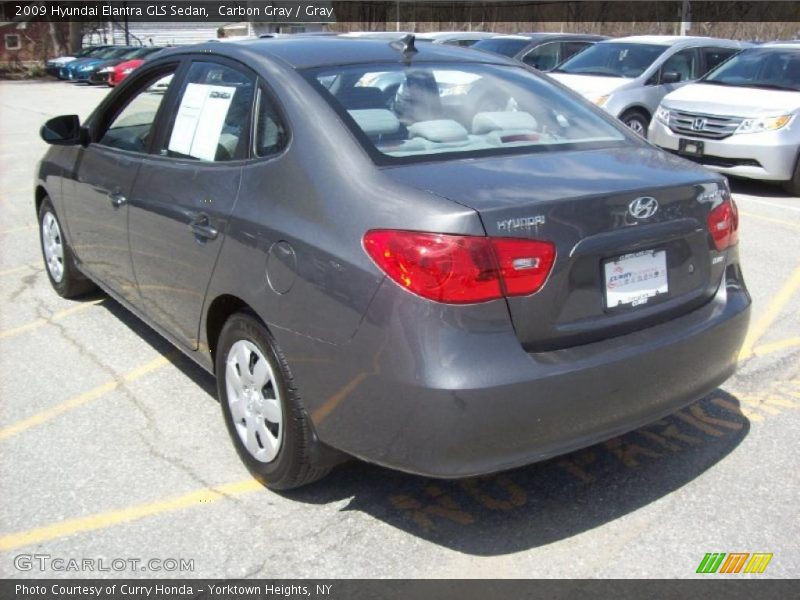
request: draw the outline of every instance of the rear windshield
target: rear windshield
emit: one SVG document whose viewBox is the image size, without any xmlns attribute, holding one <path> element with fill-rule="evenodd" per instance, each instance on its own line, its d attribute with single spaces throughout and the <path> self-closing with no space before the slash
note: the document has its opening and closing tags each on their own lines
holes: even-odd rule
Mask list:
<svg viewBox="0 0 800 600">
<path fill-rule="evenodd" d="M 705 77 L 703 82 L 735 87 L 753 87 L 793 91 L 800 91 L 800 46 L 798 49 L 758 48 L 745 50 L 720 66 Z"/>
<path fill-rule="evenodd" d="M 371 154 L 385 162 L 424 157 L 473 154 L 490 155 L 511 152 L 538 152 L 606 146 L 623 142 L 627 137 L 619 127 L 594 112 L 593 108 L 525 68 L 475 63 L 459 64 L 437 64 L 423 63 L 415 65 L 376 65 L 340 66 L 307 71 L 305 75 L 344 118 Z"/>
<path fill-rule="evenodd" d="M 494 38 L 490 39 L 481 40 L 473 44 L 472 48 L 489 52 L 505 56 L 512 57 L 517 54 L 531 42 L 527 39 L 505 38 Z"/>
<path fill-rule="evenodd" d="M 565 62 L 552 72 L 613 77 L 635 78 L 642 74 L 657 58 L 667 50 L 668 46 L 653 44 L 605 42 L 593 45 Z"/>
</svg>

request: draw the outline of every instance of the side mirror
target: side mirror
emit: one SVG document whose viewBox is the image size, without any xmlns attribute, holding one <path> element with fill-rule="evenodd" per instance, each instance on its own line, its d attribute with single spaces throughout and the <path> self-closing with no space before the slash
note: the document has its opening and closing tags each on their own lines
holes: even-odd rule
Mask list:
<svg viewBox="0 0 800 600">
<path fill-rule="evenodd" d="M 682 79 L 681 74 L 677 72 L 671 71 L 667 71 L 662 73 L 661 79 L 661 83 L 664 84 L 679 83 Z"/>
<path fill-rule="evenodd" d="M 65 115 L 53 118 L 47 121 L 40 129 L 40 135 L 43 140 L 49 144 L 56 145 L 85 145 L 88 140 L 87 130 L 80 125 L 80 121 L 78 115 Z"/>
</svg>

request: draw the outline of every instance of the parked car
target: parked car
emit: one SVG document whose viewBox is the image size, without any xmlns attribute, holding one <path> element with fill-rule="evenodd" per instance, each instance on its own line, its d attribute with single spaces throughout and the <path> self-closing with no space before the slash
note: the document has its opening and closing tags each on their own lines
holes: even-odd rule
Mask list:
<svg viewBox="0 0 800 600">
<path fill-rule="evenodd" d="M 435 44 L 456 45 L 454 46 L 468 47 L 472 46 L 479 41 L 484 39 L 488 39 L 496 36 L 497 34 L 491 32 L 475 31 L 443 31 L 439 32 L 428 32 L 416 34 L 416 39 L 420 41 L 429 41 Z"/>
<path fill-rule="evenodd" d="M 92 84 L 105 84 L 111 87 L 116 85 L 120 82 L 136 68 L 141 65 L 144 61 L 153 56 L 163 49 L 163 47 L 151 46 L 138 49 L 129 53 L 122 57 L 115 59 L 108 60 L 103 64 L 96 65 L 96 70 L 90 74 L 88 81 Z"/>
<path fill-rule="evenodd" d="M 108 47 L 107 45 L 100 45 L 84 48 L 82 49 L 72 55 L 63 56 L 52 59 L 46 61 L 45 66 L 45 70 L 50 76 L 58 77 L 61 67 L 77 59 L 92 57 Z"/>
<path fill-rule="evenodd" d="M 61 67 L 59 74 L 59 78 L 71 81 L 83 81 L 88 80 L 89 75 L 95 70 L 95 66 L 109 60 L 118 58 L 136 49 L 135 47 L 121 46 L 110 46 L 94 55 L 74 60 Z"/>
<path fill-rule="evenodd" d="M 713 169 L 730 175 L 755 179 L 781 182 L 788 193 L 800 196 L 800 165 L 798 161 L 800 140 L 800 45 L 772 43 L 745 50 L 707 75 L 698 82 L 675 91 L 664 98 L 650 126 L 649 137 L 656 145 Z"/>
<path fill-rule="evenodd" d="M 712 391 L 731 375 L 748 326 L 750 301 L 739 265 L 736 210 L 723 176 L 656 149 L 616 120 L 515 60 L 446 45 L 312 37 L 204 44 L 167 50 L 132 73 L 81 125 L 76 115 L 53 118 L 42 127 L 42 138 L 52 145 L 38 168 L 35 195 L 46 272 L 57 294 L 73 297 L 97 284 L 215 376 L 223 414 L 237 452 L 253 474 L 271 488 L 290 488 L 321 477 L 345 454 L 404 471 L 438 477 L 461 477 L 507 469 L 584 447 L 659 419 Z M 477 111 L 465 93 L 440 103 L 438 77 L 476 78 L 512 97 L 513 110 Z M 393 99 L 358 84 L 382 72 L 401 72 L 405 78 Z M 374 99 L 370 108 L 348 108 L 348 100 L 360 94 Z M 167 94 L 149 92 L 155 83 L 171 77 Z"/>
<path fill-rule="evenodd" d="M 497 36 L 475 43 L 472 48 L 497 54 L 520 60 L 526 64 L 541 71 L 549 71 L 564 61 L 599 41 L 606 40 L 607 36 L 584 34 L 556 33 L 523 33 L 525 34 L 505 35 Z"/>
<path fill-rule="evenodd" d="M 658 104 L 665 95 L 686 84 L 699 78 L 749 44 L 730 40 L 699 37 L 662 36 L 632 36 L 600 42 L 554 69 L 551 76 L 620 119 L 638 134 L 644 136 Z"/>
</svg>

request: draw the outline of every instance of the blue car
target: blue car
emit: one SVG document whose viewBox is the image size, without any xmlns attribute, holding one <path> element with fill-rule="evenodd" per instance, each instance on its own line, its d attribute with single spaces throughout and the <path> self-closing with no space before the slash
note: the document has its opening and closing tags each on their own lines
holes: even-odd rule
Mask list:
<svg viewBox="0 0 800 600">
<path fill-rule="evenodd" d="M 77 59 L 68 63 L 61 68 L 59 75 L 61 79 L 73 81 L 87 81 L 92 73 L 102 64 L 109 60 L 119 58 L 137 49 L 132 47 L 127 47 L 113 46 L 93 56 L 81 59 Z"/>
</svg>

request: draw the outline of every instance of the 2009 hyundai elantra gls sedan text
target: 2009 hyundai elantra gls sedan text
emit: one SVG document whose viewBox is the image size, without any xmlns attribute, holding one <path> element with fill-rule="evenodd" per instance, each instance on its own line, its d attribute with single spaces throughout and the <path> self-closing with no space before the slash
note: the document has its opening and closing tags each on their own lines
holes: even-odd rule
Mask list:
<svg viewBox="0 0 800 600">
<path fill-rule="evenodd" d="M 578 449 L 652 422 L 706 395 L 733 373 L 747 327 L 750 301 L 740 269 L 737 245 L 738 216 L 724 177 L 655 148 L 559 84 L 504 57 L 402 39 L 397 41 L 298 37 L 173 49 L 139 68 L 102 102 L 82 126 L 75 115 L 51 119 L 41 133 L 52 146 L 40 164 L 35 195 L 44 257 L 54 289 L 69 298 L 98 285 L 217 377 L 219 398 L 231 438 L 244 463 L 265 484 L 278 489 L 299 486 L 320 477 L 347 455 L 405 471 L 437 477 L 461 477 L 507 469 Z"/>
</svg>

